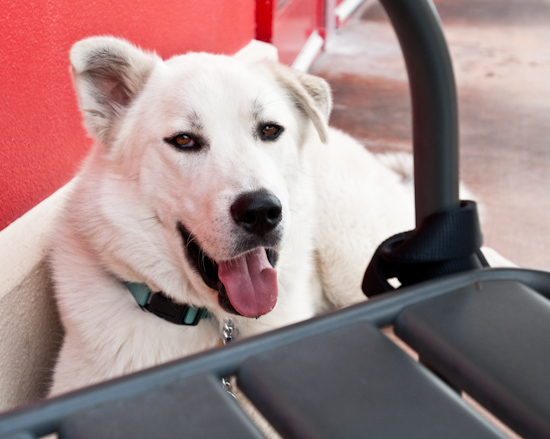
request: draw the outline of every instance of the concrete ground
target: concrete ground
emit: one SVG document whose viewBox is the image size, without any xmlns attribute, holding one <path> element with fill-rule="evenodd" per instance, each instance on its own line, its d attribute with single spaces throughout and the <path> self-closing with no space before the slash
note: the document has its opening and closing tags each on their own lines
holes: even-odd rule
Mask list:
<svg viewBox="0 0 550 439">
<path fill-rule="evenodd" d="M 523 267 L 550 269 L 550 162 L 550 0 L 435 0 L 453 60 L 459 100 L 461 178 L 481 206 L 485 244 L 494 248 L 510 260 Z M 328 42 L 327 49 L 314 63 L 311 72 L 327 79 L 333 88 L 335 104 L 331 124 L 352 134 L 373 151 L 411 151 L 411 115 L 407 77 L 397 39 L 380 5 L 375 1 L 367 1 L 355 14 L 345 28 L 337 31 Z"/>
</svg>

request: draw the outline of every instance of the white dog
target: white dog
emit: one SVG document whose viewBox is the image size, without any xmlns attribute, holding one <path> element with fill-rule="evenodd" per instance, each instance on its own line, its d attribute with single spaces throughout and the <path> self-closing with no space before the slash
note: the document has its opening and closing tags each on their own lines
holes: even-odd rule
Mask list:
<svg viewBox="0 0 550 439">
<path fill-rule="evenodd" d="M 364 271 L 376 246 L 391 234 L 412 228 L 412 200 L 396 175 L 350 137 L 327 126 L 332 103 L 327 82 L 269 61 L 246 62 L 236 57 L 194 53 L 163 60 L 124 41 L 104 36 L 79 41 L 71 50 L 72 71 L 85 126 L 96 142 L 84 165 L 56 234 L 51 259 L 58 304 L 65 333 L 50 394 L 54 395 L 214 347 L 219 343 L 224 319 L 230 317 L 242 337 L 309 318 L 320 312 L 364 300 L 360 287 Z"/>
</svg>

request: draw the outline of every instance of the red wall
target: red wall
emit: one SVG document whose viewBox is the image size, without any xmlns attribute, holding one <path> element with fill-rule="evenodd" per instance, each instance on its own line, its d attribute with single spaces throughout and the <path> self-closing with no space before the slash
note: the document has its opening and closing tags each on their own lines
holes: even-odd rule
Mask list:
<svg viewBox="0 0 550 439">
<path fill-rule="evenodd" d="M 255 36 L 255 0 L 126 0 L 119 2 L 108 0 L 57 0 L 30 2 L 0 0 L 0 27 L 2 34 L 0 49 L 0 228 L 4 228 L 27 211 L 54 192 L 73 177 L 90 144 L 82 128 L 69 73 L 68 51 L 75 41 L 90 35 L 113 35 L 126 38 L 144 48 L 156 50 L 163 58 L 189 50 L 234 53 Z"/>
</svg>

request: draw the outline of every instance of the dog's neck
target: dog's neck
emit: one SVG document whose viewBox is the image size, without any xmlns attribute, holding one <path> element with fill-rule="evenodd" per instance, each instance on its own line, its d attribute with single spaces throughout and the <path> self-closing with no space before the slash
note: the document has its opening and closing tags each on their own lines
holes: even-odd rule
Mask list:
<svg viewBox="0 0 550 439">
<path fill-rule="evenodd" d="M 213 315 L 204 308 L 200 308 L 186 304 L 180 304 L 173 301 L 161 292 L 157 292 L 153 293 L 147 285 L 142 283 L 124 282 L 125 285 L 132 294 L 141 308 L 172 323 L 180 325 L 193 326 L 197 325 L 201 319 L 209 318 Z"/>
</svg>

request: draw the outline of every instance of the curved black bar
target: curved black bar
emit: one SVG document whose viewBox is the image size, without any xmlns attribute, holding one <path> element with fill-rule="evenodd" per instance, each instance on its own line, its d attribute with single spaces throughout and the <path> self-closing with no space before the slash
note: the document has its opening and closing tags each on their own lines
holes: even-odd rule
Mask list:
<svg viewBox="0 0 550 439">
<path fill-rule="evenodd" d="M 455 81 L 450 57 L 438 14 L 431 0 L 380 0 L 390 19 L 401 46 L 408 73 L 412 102 L 416 221 L 417 227 L 431 214 L 450 210 L 459 207 L 458 182 L 458 114 Z"/>
</svg>

